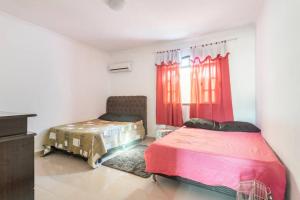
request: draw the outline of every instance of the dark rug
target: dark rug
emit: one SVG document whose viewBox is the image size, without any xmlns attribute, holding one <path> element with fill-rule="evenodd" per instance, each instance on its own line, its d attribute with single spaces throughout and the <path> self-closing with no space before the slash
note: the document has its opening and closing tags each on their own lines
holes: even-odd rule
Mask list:
<svg viewBox="0 0 300 200">
<path fill-rule="evenodd" d="M 102 163 L 102 165 L 109 167 L 126 172 L 145 178 L 149 178 L 152 174 L 150 173 L 145 172 L 145 164 L 144 155 L 145 149 L 148 147 L 145 145 L 138 145 L 134 147 Z"/>
</svg>

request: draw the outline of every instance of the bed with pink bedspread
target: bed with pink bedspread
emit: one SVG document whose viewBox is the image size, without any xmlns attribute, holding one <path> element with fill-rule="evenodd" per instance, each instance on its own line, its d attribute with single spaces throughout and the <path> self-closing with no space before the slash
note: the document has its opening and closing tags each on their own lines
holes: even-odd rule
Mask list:
<svg viewBox="0 0 300 200">
<path fill-rule="evenodd" d="M 209 130 L 189 128 L 182 127 L 151 144 L 145 153 L 146 171 L 156 174 L 163 174 L 169 176 L 177 176 L 211 186 L 224 186 L 236 190 L 240 181 L 249 180 L 258 180 L 266 184 L 271 189 L 274 200 L 284 200 L 286 180 L 285 169 L 272 150 L 265 141 L 260 133 L 230 132 L 213 131 Z"/>
</svg>

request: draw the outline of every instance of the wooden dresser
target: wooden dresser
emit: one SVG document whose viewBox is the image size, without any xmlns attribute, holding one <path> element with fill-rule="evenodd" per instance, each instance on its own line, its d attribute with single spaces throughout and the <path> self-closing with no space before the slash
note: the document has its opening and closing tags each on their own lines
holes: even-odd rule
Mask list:
<svg viewBox="0 0 300 200">
<path fill-rule="evenodd" d="M 28 117 L 37 116 L 34 114 L 19 114 L 4 112 L 0 112 L 0 200 L 34 200 L 34 133 L 27 133 L 27 121 Z"/>
</svg>

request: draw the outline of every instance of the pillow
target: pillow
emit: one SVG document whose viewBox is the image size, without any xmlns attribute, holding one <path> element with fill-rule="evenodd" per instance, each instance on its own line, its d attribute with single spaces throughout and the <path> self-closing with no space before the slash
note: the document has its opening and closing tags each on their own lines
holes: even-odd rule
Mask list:
<svg viewBox="0 0 300 200">
<path fill-rule="evenodd" d="M 259 128 L 252 124 L 247 122 L 233 121 L 230 121 L 226 122 L 220 122 L 219 125 L 219 130 L 221 131 L 238 132 L 260 132 L 261 130 Z"/>
<path fill-rule="evenodd" d="M 132 115 L 118 114 L 106 113 L 102 115 L 97 119 L 107 120 L 105 121 L 110 121 L 127 122 L 136 122 L 141 120 L 143 119 L 139 116 L 135 115 Z"/>
<path fill-rule="evenodd" d="M 184 123 L 185 126 L 191 128 L 198 128 L 212 130 L 218 130 L 219 126 L 219 122 L 212 120 L 205 119 L 199 118 L 193 118 L 189 120 Z"/>
</svg>

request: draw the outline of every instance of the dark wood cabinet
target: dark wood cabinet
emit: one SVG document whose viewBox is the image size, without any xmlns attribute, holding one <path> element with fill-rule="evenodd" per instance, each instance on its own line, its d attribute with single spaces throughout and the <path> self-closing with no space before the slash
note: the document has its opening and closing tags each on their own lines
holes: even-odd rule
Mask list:
<svg viewBox="0 0 300 200">
<path fill-rule="evenodd" d="M 0 112 L 0 200 L 34 200 L 34 133 L 27 133 L 27 117 L 37 116 L 32 114 L 28 115 L 20 114 L 16 114 L 4 112 Z"/>
</svg>

